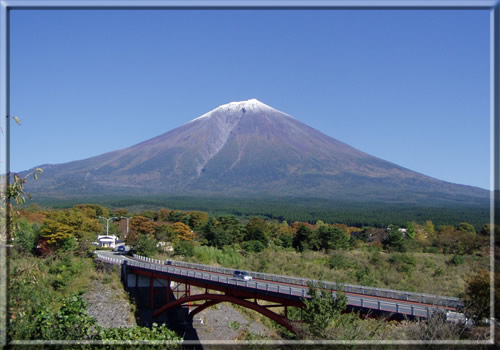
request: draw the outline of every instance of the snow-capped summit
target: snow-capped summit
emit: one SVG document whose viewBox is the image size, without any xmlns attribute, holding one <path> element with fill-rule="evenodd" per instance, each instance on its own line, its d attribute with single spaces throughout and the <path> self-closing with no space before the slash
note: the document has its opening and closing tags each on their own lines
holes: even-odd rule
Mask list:
<svg viewBox="0 0 500 350">
<path fill-rule="evenodd" d="M 269 109 L 274 110 L 273 108 L 267 105 L 256 99 L 248 99 L 250 100 L 232 102 L 222 105 L 216 108 L 215 110 L 228 111 L 243 111 L 243 108 L 245 111 L 252 110 L 258 110 Z"/>
<path fill-rule="evenodd" d="M 251 111 L 255 112 L 274 111 L 278 112 L 283 113 L 260 101 L 254 98 L 244 101 L 236 101 L 221 105 L 210 111 L 190 121 L 191 122 L 212 116 L 215 113 L 229 113 L 240 112 L 243 114 Z"/>
</svg>

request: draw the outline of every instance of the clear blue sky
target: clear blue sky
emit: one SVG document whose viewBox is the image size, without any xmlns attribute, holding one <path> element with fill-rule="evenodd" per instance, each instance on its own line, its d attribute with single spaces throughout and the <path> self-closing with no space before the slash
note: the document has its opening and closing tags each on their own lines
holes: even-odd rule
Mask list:
<svg viewBox="0 0 500 350">
<path fill-rule="evenodd" d="M 44 163 L 59 163 L 86 158 L 130 146 L 173 129 L 224 103 L 255 98 L 331 136 L 365 152 L 427 175 L 451 182 L 489 188 L 490 180 L 489 49 L 489 12 L 474 10 L 109 10 L 13 10 L 11 14 L 11 114 L 20 117 L 22 125 L 11 124 L 11 171 L 22 171 Z"/>
</svg>

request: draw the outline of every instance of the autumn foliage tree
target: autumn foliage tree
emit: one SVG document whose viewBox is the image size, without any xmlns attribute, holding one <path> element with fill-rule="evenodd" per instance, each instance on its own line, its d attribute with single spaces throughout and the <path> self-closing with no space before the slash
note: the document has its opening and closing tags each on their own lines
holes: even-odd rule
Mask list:
<svg viewBox="0 0 500 350">
<path fill-rule="evenodd" d="M 192 228 L 194 230 L 200 230 L 203 226 L 207 224 L 209 218 L 208 213 L 199 211 L 191 211 L 187 213 L 187 215 L 182 218 L 182 222 L 186 224 Z"/>
<path fill-rule="evenodd" d="M 77 243 L 80 252 L 85 252 L 89 242 L 94 241 L 99 233 L 103 231 L 103 226 L 95 217 L 95 209 L 90 209 L 83 206 L 80 206 L 69 209 L 54 211 L 47 214 L 47 218 L 44 221 L 40 233 L 39 245 L 43 255 L 61 248 L 63 244 L 69 243 L 69 239 L 73 239 L 73 243 Z"/>
<path fill-rule="evenodd" d="M 137 234 L 153 234 L 155 231 L 155 224 L 149 219 L 143 216 L 134 216 L 130 221 L 130 230 L 136 233 Z"/>
<path fill-rule="evenodd" d="M 177 222 L 172 225 L 173 232 L 174 231 L 175 232 L 180 240 L 188 241 L 192 241 L 195 237 L 195 233 L 191 231 L 190 227 L 185 224 L 181 222 Z"/>
<path fill-rule="evenodd" d="M 160 208 L 156 213 L 156 215 L 157 221 L 161 222 L 165 222 L 168 221 L 169 213 L 170 215 L 170 210 L 164 208 Z"/>
<path fill-rule="evenodd" d="M 40 242 L 39 242 L 42 254 L 49 254 L 62 247 L 65 241 L 74 237 L 73 234 L 73 229 L 68 225 L 51 219 L 47 219 L 42 227 L 40 231 Z"/>
</svg>

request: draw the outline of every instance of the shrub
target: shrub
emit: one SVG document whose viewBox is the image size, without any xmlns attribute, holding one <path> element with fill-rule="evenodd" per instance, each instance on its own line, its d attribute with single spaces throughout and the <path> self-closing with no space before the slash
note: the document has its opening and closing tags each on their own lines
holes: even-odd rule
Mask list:
<svg viewBox="0 0 500 350">
<path fill-rule="evenodd" d="M 139 235 L 139 236 L 136 248 L 137 254 L 143 256 L 147 257 L 151 257 L 156 253 L 158 252 L 157 241 L 149 236 L 149 235 L 144 234 Z"/>
<path fill-rule="evenodd" d="M 194 243 L 191 241 L 186 241 L 182 240 L 177 243 L 174 248 L 174 254 L 177 255 L 182 255 L 188 257 L 190 257 L 194 255 Z"/>
<path fill-rule="evenodd" d="M 228 327 L 234 330 L 238 330 L 240 328 L 240 324 L 236 321 L 232 321 L 228 322 Z"/>
<path fill-rule="evenodd" d="M 253 252 L 257 253 L 263 251 L 265 248 L 264 244 L 260 241 L 256 240 L 250 240 L 252 241 L 243 242 L 242 247 L 245 251 L 249 252 Z"/>
<path fill-rule="evenodd" d="M 220 265 L 229 267 L 233 266 L 236 267 L 240 266 L 240 265 L 242 261 L 242 257 L 241 256 L 236 249 L 232 247 L 227 246 L 222 250 L 222 254 L 217 256 L 217 263 L 222 264 Z"/>
<path fill-rule="evenodd" d="M 450 263 L 450 264 L 459 265 L 464 263 L 464 257 L 461 255 L 456 254 L 451 258 Z"/>
<path fill-rule="evenodd" d="M 395 226 L 394 227 L 390 227 L 389 230 L 386 240 L 384 241 L 386 248 L 393 251 L 397 251 L 404 252 L 405 248 L 404 244 L 405 242 L 405 238 L 399 228 L 399 227 Z"/>
<path fill-rule="evenodd" d="M 201 247 L 195 247 L 195 249 L 193 251 L 193 255 L 196 259 L 197 262 L 203 264 L 208 264 L 212 261 L 211 257 L 206 249 L 197 249 L 200 248 L 206 248 L 208 247 L 204 247 L 200 246 Z"/>
<path fill-rule="evenodd" d="M 409 255 L 405 254 L 392 254 L 389 259 L 389 262 L 394 264 L 401 265 L 410 265 L 415 266 L 416 264 L 416 259 L 413 257 Z"/>
<path fill-rule="evenodd" d="M 424 251 L 425 253 L 429 253 L 438 254 L 439 253 L 439 249 L 437 247 L 431 246 L 429 247 L 424 247 Z"/>
<path fill-rule="evenodd" d="M 436 277 L 442 276 L 444 273 L 444 271 L 439 267 L 435 269 L 433 276 Z"/>
<path fill-rule="evenodd" d="M 283 234 L 278 237 L 278 241 L 277 244 L 278 244 L 285 248 L 289 248 L 292 247 L 293 242 L 293 238 L 291 235 Z"/>
<path fill-rule="evenodd" d="M 380 250 L 374 250 L 371 255 L 369 259 L 369 262 L 374 265 L 378 265 L 382 263 L 382 258 L 380 252 Z"/>
<path fill-rule="evenodd" d="M 321 294 L 319 294 L 316 288 L 311 283 L 309 286 L 309 291 L 310 299 L 302 299 L 306 307 L 303 313 L 304 317 L 304 321 L 308 324 L 309 330 L 313 335 L 323 337 L 325 331 L 331 324 L 334 320 L 338 318 L 347 305 L 347 297 L 342 292 L 340 287 L 335 296 L 329 290 L 321 290 Z"/>
<path fill-rule="evenodd" d="M 75 237 L 70 237 L 63 240 L 62 240 L 61 244 L 60 251 L 65 252 L 72 252 L 76 250 L 78 246 L 78 244 Z"/>
<path fill-rule="evenodd" d="M 332 254 L 329 260 L 329 264 L 330 268 L 335 270 L 344 269 L 351 267 L 352 265 L 351 261 L 343 256 L 339 254 Z"/>
<path fill-rule="evenodd" d="M 104 328 L 100 327 L 92 316 L 88 315 L 86 303 L 79 294 L 73 294 L 63 300 L 63 304 L 57 313 L 53 314 L 46 305 L 42 307 L 35 313 L 30 321 L 29 325 L 31 329 L 30 334 L 31 339 L 50 340 L 145 340 L 174 341 L 181 338 L 173 331 L 163 325 L 159 327 L 154 322 L 152 328 L 142 327 Z M 180 348 L 179 344 L 171 343 L 169 348 Z"/>
<path fill-rule="evenodd" d="M 373 283 L 373 273 L 368 266 L 364 266 L 366 267 L 362 267 L 358 268 L 354 274 L 360 284 L 365 285 L 372 285 Z"/>
<path fill-rule="evenodd" d="M 396 254 L 392 254 L 388 261 L 396 266 L 397 271 L 400 272 L 410 275 L 415 267 L 416 265 L 416 259 L 413 257 L 406 254 Z"/>
<path fill-rule="evenodd" d="M 23 218 L 18 221 L 17 226 L 14 233 L 15 234 L 14 245 L 17 249 L 26 253 L 31 253 L 35 249 L 36 243 L 38 239 L 38 235 L 32 224 L 26 219 Z"/>
<path fill-rule="evenodd" d="M 448 322 L 446 318 L 446 314 L 442 312 L 434 312 L 431 317 L 424 320 L 417 321 L 410 326 L 408 330 L 408 339 L 423 340 L 456 340 L 460 339 L 463 328 L 460 323 Z"/>
<path fill-rule="evenodd" d="M 483 270 L 469 276 L 466 280 L 466 289 L 462 298 L 465 308 L 464 312 L 467 317 L 479 322 L 484 318 L 488 318 L 490 311 L 490 271 L 486 270 Z"/>
</svg>

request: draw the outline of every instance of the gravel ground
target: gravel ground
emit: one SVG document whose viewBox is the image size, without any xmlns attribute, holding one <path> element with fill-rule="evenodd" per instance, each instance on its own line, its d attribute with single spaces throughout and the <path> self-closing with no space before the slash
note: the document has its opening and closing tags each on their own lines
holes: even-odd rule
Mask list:
<svg viewBox="0 0 500 350">
<path fill-rule="evenodd" d="M 250 332 L 266 338 L 270 337 L 271 331 L 257 321 L 248 321 L 242 314 L 227 303 L 222 303 L 209 308 L 196 315 L 193 321 L 193 327 L 195 328 L 200 341 L 207 340 L 242 340 Z"/>
<path fill-rule="evenodd" d="M 250 321 L 229 303 L 222 303 L 211 307 L 196 315 L 193 321 L 193 325 L 200 340 L 239 340 L 244 339 L 249 332 L 266 338 L 270 336 L 271 331 L 257 321 Z M 131 311 L 131 306 L 125 291 L 112 288 L 110 284 L 107 284 L 100 280 L 95 280 L 92 288 L 83 295 L 88 304 L 88 312 L 91 316 L 95 317 L 99 325 L 106 327 L 129 327 L 136 326 L 136 321 L 134 315 Z"/>
<path fill-rule="evenodd" d="M 129 303 L 127 293 L 123 290 L 117 290 L 112 288 L 111 285 L 103 283 L 101 280 L 96 280 L 92 289 L 83 294 L 83 298 L 88 302 L 88 314 L 95 317 L 99 325 L 107 328 L 112 327 L 132 327 L 137 325 Z"/>
</svg>

